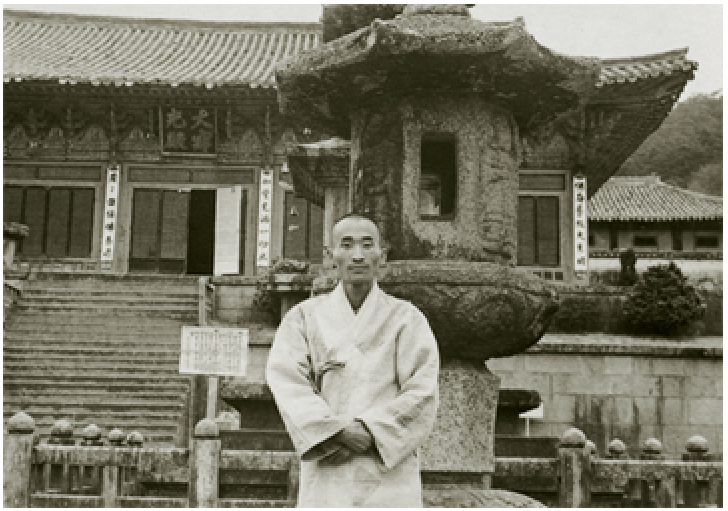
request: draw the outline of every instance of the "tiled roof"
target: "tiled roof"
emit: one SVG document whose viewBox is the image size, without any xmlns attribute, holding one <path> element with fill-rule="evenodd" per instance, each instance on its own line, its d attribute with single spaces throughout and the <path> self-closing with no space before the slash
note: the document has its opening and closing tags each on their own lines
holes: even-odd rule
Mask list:
<svg viewBox="0 0 728 511">
<path fill-rule="evenodd" d="M 316 46 L 319 42 L 321 29 L 319 23 L 247 23 L 150 20 L 36 13 L 4 10 L 3 25 L 3 80 L 57 80 L 61 83 L 109 84 L 118 86 L 145 83 L 176 85 L 188 84 L 211 87 L 225 85 L 246 85 L 254 87 L 274 87 L 274 65 L 281 59 Z"/>
<path fill-rule="evenodd" d="M 601 60 L 601 68 L 597 87 L 618 83 L 634 82 L 639 79 L 652 78 L 672 74 L 673 72 L 690 71 L 697 69 L 697 63 L 686 59 L 688 48 L 685 48 L 658 54 L 616 59 L 607 59 Z"/>
<path fill-rule="evenodd" d="M 612 177 L 600 188 L 588 202 L 588 216 L 590 220 L 601 221 L 660 221 L 683 220 L 709 220 L 722 219 L 722 197 L 707 195 L 672 186 L 660 181 L 659 177 L 649 176 L 645 177 Z"/>
<path fill-rule="evenodd" d="M 274 66 L 286 57 L 317 46 L 321 36 L 321 25 L 317 23 L 254 23 L 112 18 L 4 10 L 3 25 L 3 75 L 5 80 L 58 80 L 64 83 L 82 83 L 122 85 L 141 83 L 220 85 L 274 86 Z M 597 87 L 697 69 L 697 64 L 686 59 L 687 48 L 661 54 L 601 61 L 601 70 Z"/>
</svg>

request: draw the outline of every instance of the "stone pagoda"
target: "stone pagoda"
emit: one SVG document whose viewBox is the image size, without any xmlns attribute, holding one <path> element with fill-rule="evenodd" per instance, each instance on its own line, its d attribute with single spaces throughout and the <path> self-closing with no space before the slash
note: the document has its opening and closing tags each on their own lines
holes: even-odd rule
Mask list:
<svg viewBox="0 0 728 511">
<path fill-rule="evenodd" d="M 567 209 L 571 181 L 576 174 L 586 175 L 590 195 L 663 120 L 695 68 L 681 52 L 649 57 L 653 60 L 606 61 L 560 55 L 537 43 L 520 18 L 512 22 L 486 23 L 473 19 L 464 5 L 409 5 L 393 20 L 378 21 L 283 62 L 277 72 L 279 104 L 283 114 L 302 119 L 333 137 L 320 143 L 299 146 L 288 158 L 296 193 L 325 207 L 325 244 L 329 244 L 333 222 L 349 210 L 366 214 L 376 221 L 388 252 L 388 273 L 379 282 L 385 291 L 415 303 L 428 318 L 439 343 L 442 360 L 440 389 L 441 404 L 436 428 L 422 453 L 422 472 L 439 473 L 444 482 L 454 484 L 487 489 L 494 466 L 493 440 L 499 382 L 484 364 L 489 358 L 510 356 L 525 350 L 540 340 L 559 305 L 555 286 L 516 266 L 519 240 L 518 201 L 523 169 L 559 169 Z M 621 101 L 609 83 L 631 83 L 630 73 L 648 73 Z M 324 271 L 317 282 L 320 289 L 332 286 Z M 573 243 L 567 231 L 565 244 Z"/>
</svg>

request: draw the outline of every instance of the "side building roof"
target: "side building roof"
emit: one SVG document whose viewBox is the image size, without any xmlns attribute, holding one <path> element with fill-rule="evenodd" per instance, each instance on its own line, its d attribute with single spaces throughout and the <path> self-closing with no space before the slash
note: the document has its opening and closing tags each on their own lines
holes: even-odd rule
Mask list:
<svg viewBox="0 0 728 511">
<path fill-rule="evenodd" d="M 722 197 L 714 196 L 691 191 L 664 183 L 656 176 L 624 177 L 611 177 L 588 201 L 588 220 L 597 221 L 655 221 L 698 220 L 722 220 Z"/>
<path fill-rule="evenodd" d="M 236 86 L 275 87 L 274 68 L 279 60 L 317 46 L 321 38 L 321 25 L 317 23 L 267 23 L 212 22 L 85 16 L 7 10 L 3 11 L 3 77 L 5 82 L 28 80 L 56 80 L 60 83 L 127 86 L 138 84 L 191 85 L 212 87 L 230 85 Z"/>
</svg>

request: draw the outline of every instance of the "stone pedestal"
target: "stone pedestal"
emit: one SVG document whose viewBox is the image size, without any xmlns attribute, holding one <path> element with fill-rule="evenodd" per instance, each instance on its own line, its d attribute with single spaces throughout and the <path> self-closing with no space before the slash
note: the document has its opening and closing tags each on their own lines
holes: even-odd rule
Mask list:
<svg viewBox="0 0 728 511">
<path fill-rule="evenodd" d="M 426 444 L 421 450 L 421 469 L 425 472 L 450 472 L 454 477 L 450 481 L 457 482 L 457 473 L 480 473 L 486 475 L 494 471 L 494 433 L 500 378 L 492 373 L 483 365 L 470 364 L 453 360 L 442 362 L 439 380 L 440 403 L 437 420 L 434 430 Z"/>
</svg>

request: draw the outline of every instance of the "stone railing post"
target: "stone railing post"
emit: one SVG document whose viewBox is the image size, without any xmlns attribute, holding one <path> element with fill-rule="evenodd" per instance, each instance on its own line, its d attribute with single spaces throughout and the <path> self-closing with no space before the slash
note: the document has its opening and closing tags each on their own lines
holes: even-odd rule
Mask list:
<svg viewBox="0 0 728 511">
<path fill-rule="evenodd" d="M 627 450 L 626 446 L 622 440 L 615 438 L 609 443 L 608 448 L 608 452 L 605 459 L 621 459 L 625 460 L 628 459 Z"/>
<path fill-rule="evenodd" d="M 558 450 L 559 472 L 558 491 L 558 507 L 568 508 L 585 507 L 590 507 L 591 495 L 591 463 L 592 455 L 586 444 L 587 440 L 583 432 L 575 428 L 571 428 L 562 435 Z"/>
<path fill-rule="evenodd" d="M 101 494 L 103 499 L 104 508 L 114 508 L 118 507 L 117 501 L 119 494 L 119 465 L 110 465 L 104 466 L 102 470 L 102 490 Z M 114 429 L 108 433 L 108 437 L 109 446 L 117 448 L 122 446 L 125 437 L 122 431 L 118 429 Z"/>
<path fill-rule="evenodd" d="M 30 494 L 31 466 L 35 425 L 34 420 L 24 412 L 17 412 L 8 422 L 7 428 L 8 432 L 4 437 L 3 462 L 3 507 L 10 508 L 30 508 Z"/>
<path fill-rule="evenodd" d="M 206 294 L 207 278 L 201 275 L 198 280 L 198 322 L 199 326 L 207 326 Z"/>
<path fill-rule="evenodd" d="M 719 497 L 719 493 L 722 489 L 722 481 L 718 479 L 698 478 L 691 480 L 683 481 L 683 504 L 687 507 L 718 507 Z M 717 458 L 709 453 L 709 446 L 707 440 L 700 435 L 692 435 L 686 443 L 686 449 L 687 453 L 682 455 L 683 461 L 715 461 Z"/>
<path fill-rule="evenodd" d="M 200 421 L 195 427 L 190 458 L 190 472 L 188 492 L 189 501 L 188 505 L 192 508 L 216 508 L 218 504 L 219 484 L 219 469 L 221 454 L 221 444 L 217 424 L 212 420 L 207 418 Z"/>
</svg>

